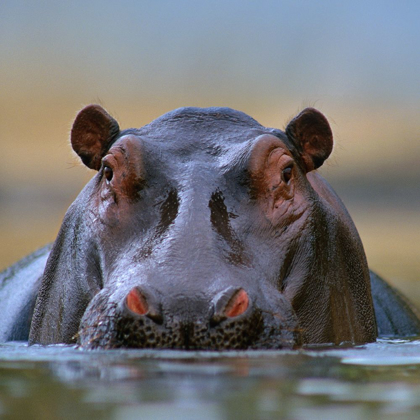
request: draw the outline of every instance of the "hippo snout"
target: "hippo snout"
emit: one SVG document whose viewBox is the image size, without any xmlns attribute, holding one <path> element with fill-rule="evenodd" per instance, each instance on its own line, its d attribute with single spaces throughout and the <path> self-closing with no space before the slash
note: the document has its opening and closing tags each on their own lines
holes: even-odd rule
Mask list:
<svg viewBox="0 0 420 420">
<path fill-rule="evenodd" d="M 185 296 L 178 299 L 170 299 L 170 305 L 164 300 L 159 300 L 159 294 L 141 286 L 135 286 L 116 304 L 111 304 L 102 299 L 99 293 L 86 312 L 82 320 L 79 335 L 79 342 L 83 347 L 92 348 L 100 347 L 115 348 L 121 347 L 138 348 L 212 349 L 245 349 L 251 347 L 263 330 L 262 312 L 253 305 L 251 297 L 243 288 L 228 287 L 208 300 Z"/>
</svg>

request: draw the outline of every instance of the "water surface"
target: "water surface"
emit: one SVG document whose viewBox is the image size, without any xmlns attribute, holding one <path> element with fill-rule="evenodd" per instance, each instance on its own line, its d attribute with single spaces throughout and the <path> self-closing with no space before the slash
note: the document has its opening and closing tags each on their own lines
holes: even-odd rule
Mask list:
<svg viewBox="0 0 420 420">
<path fill-rule="evenodd" d="M 0 418 L 53 419 L 199 419 L 204 420 L 243 419 L 415 419 L 420 417 L 420 340 L 409 340 L 382 340 L 377 343 L 350 348 L 330 348 L 272 351 L 214 352 L 130 350 L 84 351 L 69 346 L 31 347 L 21 343 L 9 343 L 0 346 Z"/>
</svg>

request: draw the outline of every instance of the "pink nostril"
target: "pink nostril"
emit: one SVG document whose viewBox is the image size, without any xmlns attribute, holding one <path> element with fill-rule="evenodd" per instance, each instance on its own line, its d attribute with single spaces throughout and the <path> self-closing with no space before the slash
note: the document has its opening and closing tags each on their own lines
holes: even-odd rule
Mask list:
<svg viewBox="0 0 420 420">
<path fill-rule="evenodd" d="M 231 318 L 236 317 L 242 314 L 247 310 L 249 303 L 249 297 L 244 289 L 240 289 L 232 296 L 225 308 L 224 313 L 226 316 Z"/>
<path fill-rule="evenodd" d="M 149 308 L 146 299 L 140 291 L 135 287 L 128 293 L 126 300 L 127 307 L 133 312 L 139 315 L 144 315 L 148 312 Z"/>
</svg>

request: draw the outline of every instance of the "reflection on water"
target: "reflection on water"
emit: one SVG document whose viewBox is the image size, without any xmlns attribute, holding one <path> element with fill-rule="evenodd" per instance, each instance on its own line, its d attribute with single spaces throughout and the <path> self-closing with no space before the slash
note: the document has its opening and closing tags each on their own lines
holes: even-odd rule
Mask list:
<svg viewBox="0 0 420 420">
<path fill-rule="evenodd" d="M 420 408 L 420 341 L 399 340 L 389 341 L 383 340 L 378 343 L 346 349 L 307 349 L 299 351 L 200 352 L 135 350 L 81 351 L 68 346 L 32 347 L 15 343 L 0 346 L 0 413 L 4 418 L 63 419 L 232 419 L 374 419 L 417 418 Z"/>
</svg>

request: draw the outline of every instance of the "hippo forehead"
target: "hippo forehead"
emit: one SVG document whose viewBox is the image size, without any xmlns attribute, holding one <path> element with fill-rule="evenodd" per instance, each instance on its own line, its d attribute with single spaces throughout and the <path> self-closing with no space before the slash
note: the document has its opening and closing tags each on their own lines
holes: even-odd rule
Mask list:
<svg viewBox="0 0 420 420">
<path fill-rule="evenodd" d="M 242 112 L 227 108 L 200 108 L 188 107 L 178 109 L 165 114 L 142 128 L 135 130 L 125 130 L 120 135 L 133 134 L 138 135 L 152 146 L 157 146 L 161 153 L 166 151 L 181 159 L 192 160 L 211 159 L 211 157 L 219 157 L 239 150 L 243 147 L 247 147 L 251 141 L 263 133 L 270 133 L 281 139 L 290 149 L 291 147 L 286 136 L 282 131 L 265 127 L 249 116 Z"/>
</svg>

